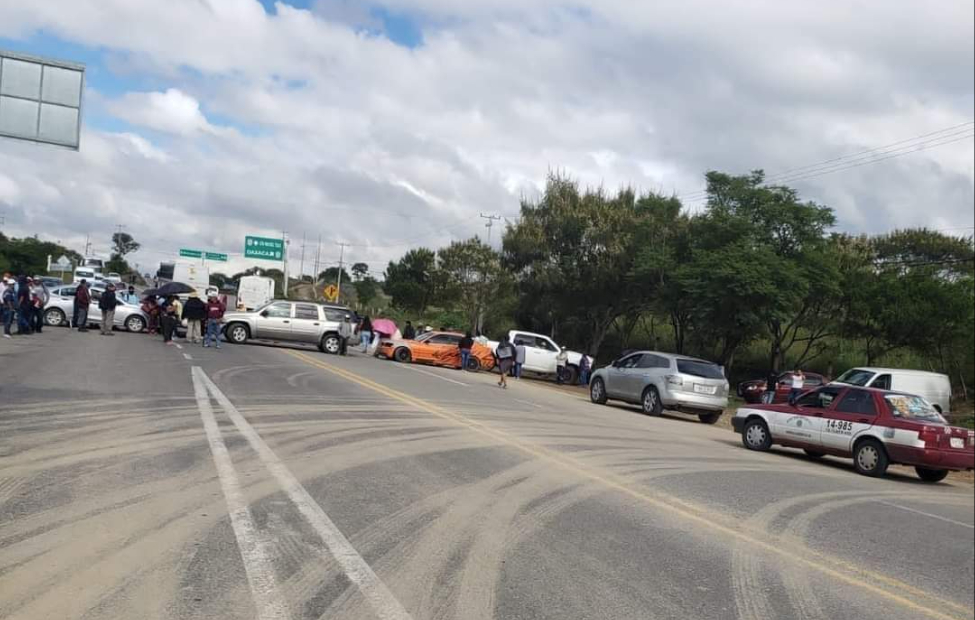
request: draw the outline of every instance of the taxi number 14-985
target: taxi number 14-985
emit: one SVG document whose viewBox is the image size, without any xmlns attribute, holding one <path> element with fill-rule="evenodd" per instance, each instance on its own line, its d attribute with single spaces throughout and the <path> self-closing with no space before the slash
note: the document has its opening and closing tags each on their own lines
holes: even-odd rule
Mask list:
<svg viewBox="0 0 975 620">
<path fill-rule="evenodd" d="M 843 434 L 851 434 L 853 429 L 853 423 L 848 421 L 829 419 L 831 420 L 826 420 L 825 429 L 828 432 Z"/>
</svg>

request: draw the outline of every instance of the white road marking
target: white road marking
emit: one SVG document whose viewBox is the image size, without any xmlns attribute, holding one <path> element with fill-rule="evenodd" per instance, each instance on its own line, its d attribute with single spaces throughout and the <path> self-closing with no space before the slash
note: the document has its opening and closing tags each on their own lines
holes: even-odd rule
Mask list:
<svg viewBox="0 0 975 620">
<path fill-rule="evenodd" d="M 192 360 L 193 359 L 191 355 L 187 353 L 185 353 L 184 352 L 183 357 L 188 360 Z"/>
<path fill-rule="evenodd" d="M 247 440 L 290 499 L 323 541 L 337 563 L 345 572 L 349 580 L 355 584 L 381 620 L 412 620 L 411 616 L 307 491 L 263 440 L 257 432 L 222 392 L 198 366 L 192 370 L 206 385 L 210 392 L 240 432 Z"/>
<path fill-rule="evenodd" d="M 970 529 L 975 529 L 975 525 L 969 524 L 938 515 L 907 507 L 883 501 L 879 501 L 878 503 L 910 512 L 925 516 L 957 525 Z"/>
<path fill-rule="evenodd" d="M 174 341 L 174 345 L 175 345 L 177 349 L 181 350 L 182 348 L 182 347 L 179 343 L 175 343 Z"/>
<path fill-rule="evenodd" d="M 470 385 L 468 384 L 458 381 L 418 368 L 400 363 L 395 363 L 394 367 L 417 372 L 455 384 L 467 387 Z"/>
<path fill-rule="evenodd" d="M 520 403 L 529 405 L 538 408 L 542 408 L 542 405 L 529 401 L 518 399 L 514 399 L 517 400 L 515 401 Z"/>
<path fill-rule="evenodd" d="M 237 475 L 214 416 L 210 400 L 201 376 L 205 376 L 198 367 L 194 367 L 192 373 L 195 395 L 229 513 L 232 526 L 244 564 L 245 571 L 256 607 L 258 620 L 288 620 L 290 616 L 283 598 L 280 593 L 266 547 L 267 543 L 255 526 L 242 493 Z"/>
</svg>

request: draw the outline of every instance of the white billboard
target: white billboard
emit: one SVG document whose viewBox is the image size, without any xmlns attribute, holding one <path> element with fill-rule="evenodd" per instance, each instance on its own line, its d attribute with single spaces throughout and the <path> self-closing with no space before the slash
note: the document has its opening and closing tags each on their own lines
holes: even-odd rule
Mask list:
<svg viewBox="0 0 975 620">
<path fill-rule="evenodd" d="M 0 50 L 0 136 L 68 147 L 77 150 L 80 141 L 81 113 L 85 66 L 81 64 L 43 58 Z"/>
</svg>

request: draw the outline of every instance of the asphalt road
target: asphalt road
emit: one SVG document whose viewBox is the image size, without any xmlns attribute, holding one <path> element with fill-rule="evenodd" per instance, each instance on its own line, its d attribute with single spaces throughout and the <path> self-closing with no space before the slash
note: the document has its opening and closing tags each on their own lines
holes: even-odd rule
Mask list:
<svg viewBox="0 0 975 620">
<path fill-rule="evenodd" d="M 523 379 L 502 392 L 490 376 L 270 346 L 169 347 L 145 335 L 118 334 L 114 339 L 50 328 L 45 334 L 0 342 L 0 618 L 12 620 L 127 619 L 515 619 L 784 618 L 973 618 L 973 487 L 960 482 L 929 486 L 904 473 L 876 481 L 858 476 L 840 459 L 813 463 L 789 450 L 760 455 L 744 450 L 732 432 L 677 416 L 649 419 L 634 408 L 592 405 L 579 395 Z"/>
</svg>

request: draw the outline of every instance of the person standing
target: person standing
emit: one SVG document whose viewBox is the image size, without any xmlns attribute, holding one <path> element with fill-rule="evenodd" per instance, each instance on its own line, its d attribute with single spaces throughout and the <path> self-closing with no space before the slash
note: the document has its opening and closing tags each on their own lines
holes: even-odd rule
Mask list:
<svg viewBox="0 0 975 620">
<path fill-rule="evenodd" d="M 568 355 L 566 347 L 562 347 L 556 357 L 557 371 L 557 384 L 561 385 L 564 384 L 566 367 L 568 359 Z"/>
<path fill-rule="evenodd" d="M 516 379 L 520 379 L 522 375 L 523 367 L 526 361 L 526 357 L 527 351 L 525 346 L 522 341 L 518 341 L 515 346 L 514 376 Z"/>
<path fill-rule="evenodd" d="M 463 371 L 467 370 L 471 354 L 471 352 L 474 342 L 471 332 L 467 331 L 464 337 L 459 341 L 458 345 L 461 361 L 460 369 Z"/>
<path fill-rule="evenodd" d="M 46 288 L 40 280 L 34 282 L 32 289 L 31 325 L 35 333 L 41 333 L 43 326 L 43 311 L 49 300 L 49 295 Z"/>
<path fill-rule="evenodd" d="M 403 333 L 403 338 L 407 340 L 414 340 L 416 336 L 416 331 L 410 320 L 407 320 Z"/>
<path fill-rule="evenodd" d="M 99 308 L 101 312 L 101 335 L 106 336 L 114 336 L 113 330 L 114 326 L 115 309 L 120 303 L 116 295 L 114 284 L 109 283 L 106 289 L 102 294 L 99 300 Z"/>
<path fill-rule="evenodd" d="M 172 295 L 169 299 L 169 303 L 173 308 L 173 312 L 175 319 L 175 324 L 173 328 L 172 338 L 175 339 L 178 335 L 178 328 L 181 323 L 183 305 L 178 296 Z"/>
<path fill-rule="evenodd" d="M 11 327 L 16 311 L 16 296 L 13 281 L 7 277 L 0 285 L 0 314 L 3 320 L 3 338 L 7 339 L 11 338 Z"/>
<path fill-rule="evenodd" d="M 160 318 L 161 322 L 161 326 L 164 343 L 167 345 L 173 345 L 173 336 L 179 321 L 179 317 L 175 304 L 169 303 L 164 307 Z"/>
<path fill-rule="evenodd" d="M 142 311 L 148 316 L 148 335 L 155 335 L 159 329 L 159 325 L 160 309 L 154 296 L 148 296 L 143 301 L 141 307 Z"/>
<path fill-rule="evenodd" d="M 801 370 L 797 368 L 793 371 L 791 382 L 791 388 L 789 396 L 789 404 L 794 405 L 797 398 L 801 395 L 804 390 L 805 377 Z"/>
<path fill-rule="evenodd" d="M 346 356 L 348 352 L 348 344 L 353 335 L 354 327 L 353 318 L 351 314 L 345 314 L 339 326 L 339 335 L 340 339 L 339 346 L 339 355 Z"/>
<path fill-rule="evenodd" d="M 358 327 L 360 342 L 363 353 L 367 353 L 370 342 L 371 342 L 373 330 L 371 321 L 369 317 L 365 315 Z"/>
<path fill-rule="evenodd" d="M 203 323 L 207 318 L 208 311 L 207 306 L 199 297 L 197 293 L 190 293 L 187 301 L 183 308 L 181 318 L 186 322 L 187 330 L 186 338 L 192 344 L 201 344 L 203 341 Z"/>
<path fill-rule="evenodd" d="M 588 385 L 592 361 L 587 354 L 583 354 L 580 359 L 579 366 L 579 385 Z"/>
<path fill-rule="evenodd" d="M 22 275 L 18 280 L 17 287 L 18 327 L 18 334 L 26 335 L 31 333 L 31 323 L 30 318 L 32 314 L 31 291 L 31 280 L 26 276 Z"/>
<path fill-rule="evenodd" d="M 507 335 L 503 335 L 501 340 L 495 352 L 500 378 L 498 385 L 503 389 L 507 388 L 506 376 L 511 369 L 513 365 L 516 352 Z"/>
<path fill-rule="evenodd" d="M 131 283 L 128 287 L 127 293 L 124 295 L 124 299 L 127 303 L 135 305 L 139 303 L 139 298 L 135 291 L 135 287 Z"/>
<path fill-rule="evenodd" d="M 88 319 L 88 314 L 91 301 L 91 296 L 86 279 L 82 279 L 76 290 L 74 302 L 76 311 L 76 317 L 75 322 L 79 332 L 84 333 L 88 331 L 87 325 Z"/>
<path fill-rule="evenodd" d="M 226 309 L 225 305 L 215 293 L 208 295 L 208 300 L 206 306 L 206 331 L 203 346 L 208 348 L 212 339 L 215 348 L 220 349 L 220 336 L 221 326 Z"/>
<path fill-rule="evenodd" d="M 766 404 L 770 404 L 774 403 L 778 382 L 778 374 L 774 369 L 769 371 L 766 380 L 766 387 L 762 402 Z"/>
</svg>

